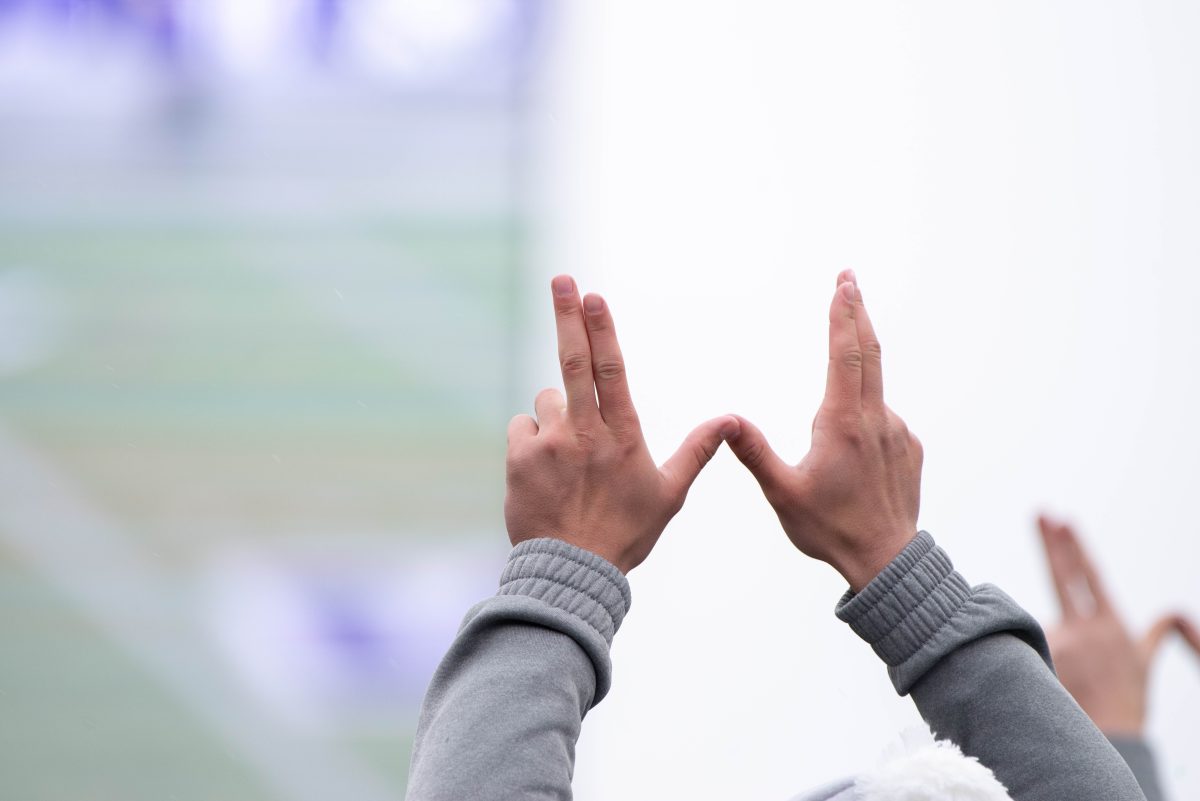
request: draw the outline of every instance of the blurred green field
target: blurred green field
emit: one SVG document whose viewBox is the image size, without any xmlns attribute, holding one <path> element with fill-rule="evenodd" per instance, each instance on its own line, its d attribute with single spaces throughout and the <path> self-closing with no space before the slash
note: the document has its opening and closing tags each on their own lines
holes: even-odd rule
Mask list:
<svg viewBox="0 0 1200 801">
<path fill-rule="evenodd" d="M 48 360 L 0 382 L 0 404 L 5 418 L 70 469 L 107 505 L 133 524 L 190 526 L 200 516 L 230 517 L 250 513 L 257 521 L 288 529 L 405 522 L 437 529 L 449 501 L 469 523 L 494 522 L 496 490 L 483 480 L 501 447 L 511 343 L 511 228 L 499 224 L 366 227 L 360 230 L 0 232 L 0 264 L 32 270 L 65 310 L 63 339 Z M 368 314 L 391 317 L 389 329 L 361 336 L 338 320 L 369 304 Z M 462 477 L 448 497 L 447 478 Z M 340 277 L 336 264 L 354 264 Z"/>
<path fill-rule="evenodd" d="M 0 423 L 21 446 L 7 454 L 9 475 L 22 475 L 22 453 L 33 453 L 65 481 L 44 479 L 47 526 L 54 526 L 61 492 L 105 515 L 155 581 L 131 593 L 130 607 L 153 598 L 154 614 L 106 623 L 84 606 L 99 590 L 64 591 L 64 584 L 89 573 L 87 564 L 68 564 L 54 576 L 53 560 L 30 559 L 27 530 L 0 537 L 0 626 L 6 638 L 0 665 L 0 796 L 25 801 L 286 798 L 196 711 L 196 698 L 181 700 L 178 687 L 163 686 L 177 642 L 206 655 L 213 650 L 192 609 L 195 578 L 222 548 L 244 542 L 287 549 L 289 542 L 381 542 L 469 540 L 500 528 L 504 424 L 508 417 L 515 331 L 514 292 L 519 236 L 513 219 L 452 217 L 423 219 L 334 219 L 324 224 L 250 223 L 164 224 L 0 224 L 0 294 L 8 281 L 34 286 L 54 342 L 36 361 L 0 375 Z M 413 711 L 396 725 L 291 736 L 350 754 L 391 798 L 402 797 Z M 204 683 L 213 671 L 193 662 L 180 680 Z M 143 636 L 156 670 L 129 648 Z M 52 540 L 66 533 L 52 529 L 32 534 Z M 238 703 L 221 712 L 236 722 Z"/>
</svg>

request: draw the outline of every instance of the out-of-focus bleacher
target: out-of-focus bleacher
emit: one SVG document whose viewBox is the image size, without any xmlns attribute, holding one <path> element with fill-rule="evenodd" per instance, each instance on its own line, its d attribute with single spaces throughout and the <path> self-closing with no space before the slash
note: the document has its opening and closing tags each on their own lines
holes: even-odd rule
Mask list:
<svg viewBox="0 0 1200 801">
<path fill-rule="evenodd" d="M 0 797 L 17 799 L 400 799 L 417 703 L 436 658 L 468 602 L 491 590 L 501 527 L 503 425 L 511 413 L 518 282 L 527 220 L 522 195 L 526 96 L 545 16 L 536 2 L 32 2 L 0 2 L 0 632 Z"/>
</svg>

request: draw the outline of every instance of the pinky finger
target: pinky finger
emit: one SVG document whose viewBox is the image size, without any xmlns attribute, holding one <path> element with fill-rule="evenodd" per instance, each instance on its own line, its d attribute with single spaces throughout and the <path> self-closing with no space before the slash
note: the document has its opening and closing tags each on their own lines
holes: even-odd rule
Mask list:
<svg viewBox="0 0 1200 801">
<path fill-rule="evenodd" d="M 507 434 L 508 443 L 510 447 L 517 442 L 534 436 L 538 433 L 539 429 L 537 422 L 528 414 L 518 414 L 511 419 L 508 425 Z"/>
</svg>

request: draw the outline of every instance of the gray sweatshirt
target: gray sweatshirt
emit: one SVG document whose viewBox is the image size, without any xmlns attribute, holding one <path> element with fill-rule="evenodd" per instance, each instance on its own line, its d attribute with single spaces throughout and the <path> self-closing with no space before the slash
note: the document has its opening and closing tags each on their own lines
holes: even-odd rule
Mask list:
<svg viewBox="0 0 1200 801">
<path fill-rule="evenodd" d="M 434 676 L 423 703 L 412 756 L 408 801 L 479 799 L 570 799 L 575 747 L 585 713 L 606 695 L 612 683 L 609 647 L 631 602 L 629 584 L 617 568 L 594 554 L 556 539 L 521 542 L 510 554 L 497 595 L 473 606 Z M 910 695 L 936 736 L 951 740 L 994 772 L 1015 801 L 1145 801 L 1130 768 L 1059 683 L 1051 669 L 1045 638 L 1036 621 L 1000 590 L 990 585 L 969 586 L 928 533 L 921 532 L 861 593 L 844 595 L 835 611 L 883 660 L 897 692 Z M 808 798 L 833 798 L 851 783 L 846 781 Z"/>
</svg>

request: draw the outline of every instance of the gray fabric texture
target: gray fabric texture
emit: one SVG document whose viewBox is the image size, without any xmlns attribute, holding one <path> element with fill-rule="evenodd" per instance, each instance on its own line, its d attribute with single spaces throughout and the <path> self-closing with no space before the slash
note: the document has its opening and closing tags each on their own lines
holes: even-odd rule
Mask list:
<svg viewBox="0 0 1200 801">
<path fill-rule="evenodd" d="M 845 594 L 835 613 L 868 643 L 885 663 L 897 693 L 910 695 L 937 738 L 949 740 L 990 768 L 1016 801 L 1138 801 L 1144 798 L 1130 769 L 1054 676 L 1044 635 L 1036 621 L 997 587 L 985 584 L 971 589 L 930 535 L 922 531 L 859 595 Z"/>
<path fill-rule="evenodd" d="M 1109 734 L 1109 740 L 1131 769 L 1148 801 L 1164 801 L 1165 795 L 1160 783 L 1154 754 L 1148 743 L 1142 738 L 1133 736 L 1115 735 Z"/>
<path fill-rule="evenodd" d="M 630 603 L 628 582 L 614 566 L 595 555 L 555 539 L 524 542 L 513 550 L 501 580 L 500 593 L 470 609 L 458 635 L 433 677 L 423 704 L 411 764 L 407 799 L 570 799 L 575 747 L 585 713 L 606 694 L 612 680 L 608 649 Z M 1125 762 L 1076 705 L 1052 673 L 1043 634 L 1035 621 L 1006 595 L 988 584 L 971 589 L 927 533 L 922 532 L 860 594 L 843 596 L 836 613 L 870 644 L 886 665 L 897 692 L 910 694 L 937 737 L 951 740 L 994 771 L 1016 801 L 1140 801 L 1144 798 Z M 810 800 L 854 798 L 850 779 L 803 797 Z M 724 591 L 714 578 L 712 593 Z"/>
<path fill-rule="evenodd" d="M 541 539 L 520 543 L 510 554 L 497 594 L 470 609 L 456 638 L 437 669 L 423 702 L 411 760 L 407 797 L 410 801 L 486 801 L 490 799 L 570 799 L 575 747 L 585 713 L 607 693 L 611 680 L 609 646 L 630 605 L 629 583 L 615 566 L 587 551 L 557 540 Z"/>
</svg>

